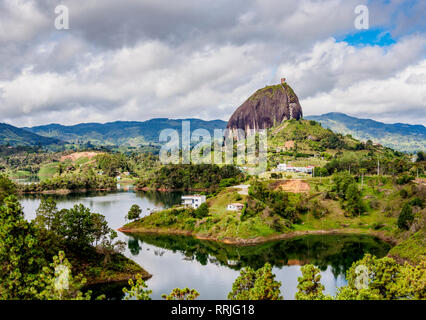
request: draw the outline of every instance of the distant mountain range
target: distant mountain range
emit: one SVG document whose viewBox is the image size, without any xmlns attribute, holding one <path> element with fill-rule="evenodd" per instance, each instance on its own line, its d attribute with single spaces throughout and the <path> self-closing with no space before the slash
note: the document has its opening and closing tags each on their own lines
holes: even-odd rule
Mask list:
<svg viewBox="0 0 426 320">
<path fill-rule="evenodd" d="M 182 121 L 190 121 L 190 127 L 191 131 L 201 128 L 207 130 L 213 135 L 214 129 L 224 129 L 226 126 L 226 122 L 221 120 L 206 121 L 198 119 L 176 119 L 158 118 L 141 122 L 137 121 L 119 121 L 102 124 L 98 123 L 84 123 L 71 126 L 66 126 L 58 124 L 54 124 L 25 128 L 24 129 L 38 135 L 62 140 L 71 143 L 83 143 L 90 142 L 95 145 L 117 145 L 140 146 L 151 142 L 158 143 L 160 132 L 164 129 L 174 129 L 180 132 L 182 127 Z"/>
<path fill-rule="evenodd" d="M 41 136 L 23 129 L 19 128 L 13 126 L 8 124 L 0 123 L 0 144 L 4 145 L 19 146 L 32 146 L 39 145 L 43 146 L 55 144 L 63 144 L 63 142 L 55 138 Z"/>
<path fill-rule="evenodd" d="M 190 120 L 191 131 L 201 128 L 208 130 L 213 135 L 213 129 L 226 129 L 227 122 L 220 120 L 205 121 L 198 119 L 176 119 L 158 118 L 145 121 L 119 121 L 102 124 L 98 123 L 84 123 L 71 126 L 66 126 L 58 124 L 52 124 L 41 126 L 19 128 L 6 124 L 0 123 L 0 144 L 21 145 L 47 145 L 69 143 L 85 143 L 90 142 L 95 145 L 119 145 L 138 146 L 150 143 L 157 143 L 161 130 L 169 128 L 181 131 L 182 121 Z M 413 152 L 420 150 L 426 150 L 426 126 L 397 123 L 393 124 L 387 124 L 369 119 L 360 119 L 341 113 L 328 113 L 317 116 L 308 116 L 304 119 L 319 121 L 324 127 L 343 134 L 351 134 L 354 138 L 365 141 L 369 139 L 373 141 L 400 151 Z"/>
<path fill-rule="evenodd" d="M 369 139 L 376 143 L 378 143 L 396 150 L 408 152 L 422 151 L 426 150 L 426 127 L 422 125 L 412 125 L 399 123 L 391 124 L 387 124 L 369 119 L 362 119 L 354 117 L 341 113 L 328 113 L 323 115 L 313 116 L 306 116 L 305 119 L 318 121 L 325 127 L 339 133 L 352 135 L 356 139 L 365 141 Z"/>
</svg>

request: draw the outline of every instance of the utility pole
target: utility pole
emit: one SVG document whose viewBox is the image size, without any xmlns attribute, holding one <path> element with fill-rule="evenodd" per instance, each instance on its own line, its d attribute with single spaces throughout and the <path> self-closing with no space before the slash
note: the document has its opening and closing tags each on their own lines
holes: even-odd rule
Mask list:
<svg viewBox="0 0 426 320">
<path fill-rule="evenodd" d="M 361 190 L 363 190 L 363 188 L 364 174 L 365 174 L 367 170 L 363 168 L 360 169 L 361 177 Z"/>
<path fill-rule="evenodd" d="M 380 166 L 379 157 L 378 160 L 378 164 L 377 171 L 377 175 L 380 175 Z"/>
</svg>

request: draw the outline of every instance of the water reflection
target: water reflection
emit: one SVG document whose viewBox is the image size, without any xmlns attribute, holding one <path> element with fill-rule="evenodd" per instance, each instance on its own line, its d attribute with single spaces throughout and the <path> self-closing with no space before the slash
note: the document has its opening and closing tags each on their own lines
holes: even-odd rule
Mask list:
<svg viewBox="0 0 426 320">
<path fill-rule="evenodd" d="M 175 252 L 180 252 L 189 261 L 196 261 L 202 265 L 207 265 L 208 262 L 236 270 L 249 266 L 256 269 L 261 267 L 267 262 L 274 266 L 279 268 L 290 265 L 302 265 L 310 263 L 316 265 L 324 272 L 330 266 L 334 276 L 345 275 L 347 271 L 354 262 L 362 258 L 367 252 L 379 257 L 385 256 L 390 249 L 390 245 L 374 237 L 362 235 L 315 235 L 303 236 L 287 240 L 274 241 L 253 246 L 235 246 L 212 241 L 200 240 L 191 237 L 155 235 L 134 235 L 129 235 L 128 245 L 130 252 L 134 255 L 138 255 L 144 243 Z"/>
<path fill-rule="evenodd" d="M 326 236 L 306 236 L 288 240 L 276 241 L 248 247 L 233 246 L 211 241 L 202 241 L 190 237 L 174 236 L 139 235 L 119 233 L 119 239 L 125 241 L 128 245 L 124 254 L 146 269 L 153 277 L 146 282 L 153 292 L 152 299 L 161 299 L 161 294 L 168 293 L 174 288 L 191 287 L 200 292 L 200 299 L 225 299 L 241 269 L 246 266 L 257 268 L 269 262 L 274 266 L 273 271 L 276 275 L 277 280 L 282 282 L 281 290 L 285 299 L 293 299 L 297 288 L 297 277 L 301 276 L 300 265 L 311 262 L 320 267 L 326 294 L 335 294 L 337 287 L 346 284 L 345 273 L 352 263 L 362 257 L 367 251 L 381 258 L 389 251 L 389 245 L 373 237 L 349 235 L 341 236 L 332 235 Z M 71 207 L 75 204 L 82 203 L 93 211 L 103 214 L 111 228 L 117 229 L 126 223 L 125 217 L 132 204 L 138 204 L 143 210 L 142 215 L 146 215 L 152 210 L 166 208 L 179 203 L 181 194 L 176 192 L 165 193 L 155 192 L 136 192 L 130 187 L 112 193 L 104 192 L 93 192 L 63 195 L 24 195 L 21 200 L 27 219 L 33 219 L 42 197 L 52 197 L 57 201 L 59 209 Z M 110 299 L 122 299 L 122 283 L 91 286 L 90 289 L 94 291 L 93 298 L 104 292 Z"/>
</svg>

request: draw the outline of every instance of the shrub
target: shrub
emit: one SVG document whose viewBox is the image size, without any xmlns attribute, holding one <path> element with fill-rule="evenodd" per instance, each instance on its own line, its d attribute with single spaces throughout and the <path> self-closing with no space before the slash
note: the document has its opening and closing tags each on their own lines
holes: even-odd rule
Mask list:
<svg viewBox="0 0 426 320">
<path fill-rule="evenodd" d="M 404 175 L 402 176 L 398 178 L 397 178 L 396 182 L 398 185 L 402 185 L 406 184 L 414 179 L 414 177 L 409 175 Z"/>
<path fill-rule="evenodd" d="M 209 209 L 207 203 L 202 203 L 194 212 L 194 217 L 198 219 L 201 219 L 209 215 Z"/>
<path fill-rule="evenodd" d="M 407 198 L 408 196 L 408 191 L 405 189 L 401 189 L 399 193 L 402 198 Z"/>
<path fill-rule="evenodd" d="M 413 214 L 411 205 L 408 203 L 404 204 L 404 205 L 398 218 L 397 224 L 400 229 L 403 229 L 408 230 L 410 226 L 414 219 L 414 214 Z"/>
<path fill-rule="evenodd" d="M 318 219 L 322 218 L 323 217 L 327 214 L 328 214 L 328 209 L 325 207 L 321 205 L 319 201 L 315 199 L 310 204 L 310 210 L 315 218 Z"/>
<path fill-rule="evenodd" d="M 140 218 L 140 215 L 142 212 L 141 208 L 136 204 L 134 204 L 130 209 L 126 217 L 129 220 L 135 220 Z"/>
<path fill-rule="evenodd" d="M 414 206 L 418 206 L 422 208 L 424 207 L 424 201 L 418 197 L 416 197 L 410 201 L 410 205 Z"/>
</svg>

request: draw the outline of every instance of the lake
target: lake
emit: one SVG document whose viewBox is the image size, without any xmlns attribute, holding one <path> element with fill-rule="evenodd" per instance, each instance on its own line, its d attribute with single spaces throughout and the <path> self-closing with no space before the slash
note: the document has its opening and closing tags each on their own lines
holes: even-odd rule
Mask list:
<svg viewBox="0 0 426 320">
<path fill-rule="evenodd" d="M 199 299 L 225 299 L 242 267 L 249 266 L 257 269 L 267 262 L 271 263 L 277 280 L 282 282 L 281 291 L 285 299 L 293 299 L 297 289 L 297 278 L 301 275 L 300 266 L 309 262 L 321 268 L 322 281 L 327 294 L 334 294 L 338 287 L 346 284 L 345 273 L 354 261 L 361 259 L 364 254 L 369 252 L 379 257 L 385 256 L 390 249 L 390 245 L 374 237 L 357 235 L 335 235 L 305 236 L 287 240 L 275 241 L 248 247 L 226 245 L 218 242 L 197 240 L 191 237 L 155 235 L 129 235 L 118 232 L 119 238 L 127 243 L 125 255 L 136 262 L 154 276 L 145 283 L 153 292 L 152 299 L 161 299 L 161 294 L 166 293 L 177 287 L 187 287 L 196 289 L 200 294 Z M 92 192 L 80 194 L 53 195 L 59 209 L 71 207 L 75 204 L 81 203 L 95 212 L 103 214 L 111 227 L 117 229 L 126 223 L 125 216 L 133 204 L 138 204 L 143 211 L 142 215 L 147 215 L 152 210 L 160 210 L 180 203 L 181 192 L 136 192 L 131 187 L 122 187 L 116 192 Z M 25 195 L 20 200 L 27 219 L 33 219 L 41 198 L 46 195 Z M 111 299 L 124 297 L 121 292 L 122 284 L 93 286 L 94 296 L 99 293 L 104 293 Z"/>
</svg>

